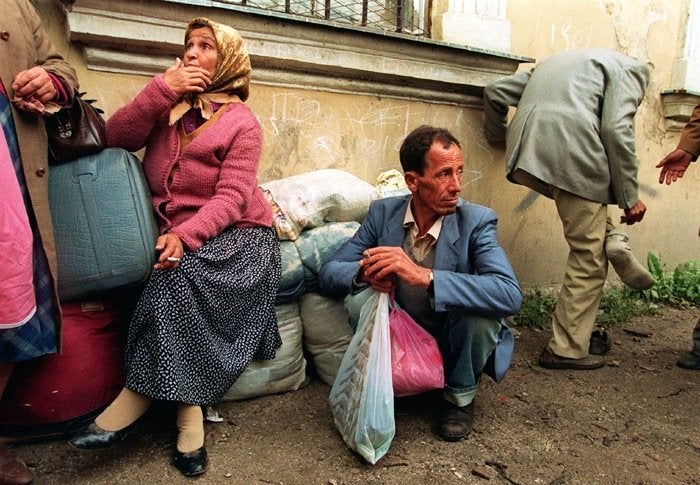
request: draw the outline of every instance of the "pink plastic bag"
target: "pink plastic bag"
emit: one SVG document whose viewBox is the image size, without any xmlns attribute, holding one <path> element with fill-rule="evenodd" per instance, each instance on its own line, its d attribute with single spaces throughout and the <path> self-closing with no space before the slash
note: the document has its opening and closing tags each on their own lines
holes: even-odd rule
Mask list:
<svg viewBox="0 0 700 485">
<path fill-rule="evenodd" d="M 415 395 L 435 389 L 443 389 L 444 383 L 443 360 L 436 341 L 432 335 L 413 320 L 408 313 L 392 304 L 389 315 L 391 348 L 392 375 L 394 395 L 397 397 Z"/>
</svg>

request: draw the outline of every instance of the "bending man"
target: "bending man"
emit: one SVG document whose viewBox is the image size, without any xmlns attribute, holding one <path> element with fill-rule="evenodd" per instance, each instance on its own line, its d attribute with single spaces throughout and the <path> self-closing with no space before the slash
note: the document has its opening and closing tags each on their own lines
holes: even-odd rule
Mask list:
<svg viewBox="0 0 700 485">
<path fill-rule="evenodd" d="M 623 282 L 638 290 L 653 286 L 653 278 L 631 253 L 626 234 L 615 227 L 607 214 L 608 204 L 617 204 L 624 212 L 620 222 L 630 225 L 641 221 L 647 208 L 638 195 L 638 161 L 635 154 L 634 119 L 649 80 L 649 70 L 642 62 L 609 49 L 579 49 L 557 54 L 543 61 L 533 69 L 497 80 L 485 87 L 485 135 L 490 142 L 506 142 L 507 178 L 554 200 L 569 248 L 567 266 L 552 321 L 552 338 L 538 360 L 542 367 L 556 369 L 595 369 L 607 364 L 604 355 L 611 349 L 607 333 L 593 331 L 610 261 Z M 509 106 L 518 106 L 515 115 L 508 126 L 507 117 Z"/>
</svg>

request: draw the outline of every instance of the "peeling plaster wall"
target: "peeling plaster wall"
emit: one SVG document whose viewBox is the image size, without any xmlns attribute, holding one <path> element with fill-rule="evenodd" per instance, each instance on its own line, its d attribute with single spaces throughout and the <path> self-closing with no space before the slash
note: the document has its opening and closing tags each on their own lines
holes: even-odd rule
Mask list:
<svg viewBox="0 0 700 485">
<path fill-rule="evenodd" d="M 481 133 L 481 111 L 450 105 L 386 98 L 368 95 L 354 95 L 261 85 L 252 82 L 250 97 L 247 102 L 262 125 L 265 141 L 259 173 L 261 182 L 324 168 L 342 168 L 373 184 L 380 173 L 393 168 L 400 170 L 398 151 L 404 136 L 415 127 L 424 123 L 448 127 L 464 142 L 466 167 L 465 182 L 465 195 L 474 199 L 477 189 L 485 199 L 506 182 L 497 177 L 488 178 L 489 184 L 484 183 L 485 172 L 491 169 L 501 169 L 499 157 L 494 155 Z M 89 71 L 79 72 L 82 86 L 98 99 L 108 115 L 137 93 L 150 78 Z"/>
<path fill-rule="evenodd" d="M 482 114 L 479 105 L 468 106 L 447 102 L 427 102 L 409 97 L 404 99 L 370 94 L 352 94 L 309 88 L 293 87 L 282 76 L 276 84 L 256 82 L 254 65 L 253 80 L 248 104 L 257 116 L 263 129 L 265 141 L 259 176 L 262 182 L 321 168 L 342 168 L 373 184 L 380 173 L 391 168 L 400 169 L 398 150 L 405 135 L 418 125 L 425 123 L 448 127 L 463 143 L 465 160 L 464 197 L 487 206 L 491 204 L 493 195 L 501 192 L 506 183 L 501 173 L 502 167 L 499 153 L 492 150 L 481 134 Z M 82 87 L 98 100 L 108 116 L 140 90 L 151 77 L 88 70 L 80 43 L 68 43 L 63 39 L 62 49 L 78 71 Z M 51 0 L 34 0 L 37 5 L 48 5 L 41 16 L 50 19 L 52 38 L 61 40 L 65 35 L 66 28 L 58 13 L 49 13 L 56 7 Z"/>
<path fill-rule="evenodd" d="M 344 168 L 372 184 L 383 170 L 398 168 L 398 148 L 406 133 L 423 122 L 448 127 L 463 143 L 465 161 L 465 173 L 462 197 L 495 209 L 499 215 L 500 238 L 524 286 L 558 285 L 561 281 L 567 251 L 553 202 L 505 180 L 503 152 L 489 146 L 482 134 L 482 112 L 478 108 L 369 95 L 357 95 L 284 86 L 285 78 L 275 85 L 257 83 L 254 76 L 249 104 L 258 117 L 266 137 L 260 172 L 261 182 L 311 170 L 330 167 Z M 678 132 L 667 132 L 659 92 L 670 86 L 672 63 L 682 50 L 687 0 L 617 0 L 509 0 L 507 16 L 512 23 L 512 54 L 541 59 L 561 50 L 591 46 L 611 47 L 645 60 L 652 70 L 652 81 L 637 117 L 637 150 L 640 161 L 641 197 L 649 208 L 644 221 L 629 228 L 635 253 L 644 261 L 648 250 L 658 253 L 671 268 L 679 262 L 700 258 L 699 165 L 693 165 L 683 181 L 670 187 L 659 186 L 654 165 L 677 144 Z M 57 3 L 50 0 L 35 0 L 52 36 L 77 69 L 83 88 L 96 97 L 108 116 L 141 89 L 150 77 L 87 70 L 81 44 L 67 42 L 65 25 Z M 611 207 L 611 217 L 619 220 L 620 210 Z M 522 64 L 522 70 L 534 64 Z"/>
</svg>

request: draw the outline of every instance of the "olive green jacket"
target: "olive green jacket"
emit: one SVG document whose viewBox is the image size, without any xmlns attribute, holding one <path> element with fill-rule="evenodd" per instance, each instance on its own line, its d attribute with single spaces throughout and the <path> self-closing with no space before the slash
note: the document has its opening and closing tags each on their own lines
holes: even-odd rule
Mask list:
<svg viewBox="0 0 700 485">
<path fill-rule="evenodd" d="M 539 183 L 526 185 L 547 195 L 546 187 L 553 186 L 590 200 L 606 204 L 615 204 L 624 209 L 632 207 L 638 200 L 638 162 L 635 152 L 634 116 L 643 99 L 649 79 L 649 71 L 646 64 L 610 49 L 593 48 L 566 51 L 547 58 L 530 71 L 518 73 L 495 81 L 485 88 L 485 133 L 490 142 L 506 142 L 506 161 L 509 180 L 516 182 L 524 180 L 516 173 L 521 170 L 534 177 Z M 517 107 L 511 123 L 507 123 L 508 107 Z"/>
</svg>

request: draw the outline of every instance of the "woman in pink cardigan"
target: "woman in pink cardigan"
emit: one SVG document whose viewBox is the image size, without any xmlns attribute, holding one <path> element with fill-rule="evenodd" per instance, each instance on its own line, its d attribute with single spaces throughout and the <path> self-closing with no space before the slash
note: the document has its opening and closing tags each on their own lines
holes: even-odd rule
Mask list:
<svg viewBox="0 0 700 485">
<path fill-rule="evenodd" d="M 88 428 L 70 441 L 73 446 L 86 449 L 105 448 L 121 440 L 148 408 L 153 399 L 172 401 L 177 405 L 178 440 L 172 463 L 187 477 L 204 473 L 208 467 L 201 406 L 217 403 L 252 360 L 272 359 L 281 343 L 274 306 L 281 270 L 279 242 L 272 226 L 271 210 L 256 182 L 262 143 L 261 127 L 245 102 L 249 94 L 250 61 L 242 39 L 235 30 L 204 18 L 194 18 L 186 29 L 184 58 L 153 79 L 131 102 L 117 111 L 107 122 L 108 144 L 134 151 L 146 147 L 143 164 L 161 231 L 155 245 L 159 257 L 131 320 L 126 357 L 126 385 L 120 395 Z"/>
</svg>

